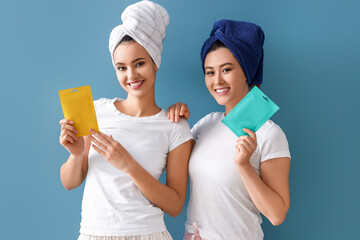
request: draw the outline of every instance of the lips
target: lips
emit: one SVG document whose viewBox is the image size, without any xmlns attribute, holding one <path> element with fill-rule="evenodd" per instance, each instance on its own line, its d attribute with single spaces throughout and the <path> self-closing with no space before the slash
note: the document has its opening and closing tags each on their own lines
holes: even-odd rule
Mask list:
<svg viewBox="0 0 360 240">
<path fill-rule="evenodd" d="M 215 89 L 216 94 L 219 95 L 224 95 L 228 93 L 230 89 L 230 87 L 225 87 L 227 88 L 219 88 Z"/>
<path fill-rule="evenodd" d="M 141 87 L 144 82 L 144 80 L 140 80 L 142 81 L 134 81 L 126 84 L 129 86 L 131 87 L 129 88 L 136 89 L 137 89 Z"/>
</svg>

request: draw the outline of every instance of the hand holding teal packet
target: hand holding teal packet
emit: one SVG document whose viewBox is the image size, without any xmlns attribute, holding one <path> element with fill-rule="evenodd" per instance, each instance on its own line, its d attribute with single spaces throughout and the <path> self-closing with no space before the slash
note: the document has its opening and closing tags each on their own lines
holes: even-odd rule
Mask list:
<svg viewBox="0 0 360 240">
<path fill-rule="evenodd" d="M 260 89 L 255 86 L 227 115 L 222 121 L 227 127 L 239 137 L 243 135 L 248 135 L 241 129 L 245 128 L 249 129 L 255 132 L 276 112 L 279 110 L 279 107 L 264 94 Z"/>
</svg>

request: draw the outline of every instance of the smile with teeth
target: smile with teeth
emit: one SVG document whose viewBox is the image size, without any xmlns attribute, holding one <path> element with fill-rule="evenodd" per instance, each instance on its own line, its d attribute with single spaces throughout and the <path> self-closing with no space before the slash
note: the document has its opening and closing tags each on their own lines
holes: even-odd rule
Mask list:
<svg viewBox="0 0 360 240">
<path fill-rule="evenodd" d="M 144 80 L 140 81 L 139 81 L 128 83 L 127 84 L 132 88 L 138 88 L 143 84 Z"/>
<path fill-rule="evenodd" d="M 215 92 L 219 95 L 223 95 L 227 93 L 230 89 L 229 87 L 225 88 L 221 88 L 215 89 Z"/>
</svg>

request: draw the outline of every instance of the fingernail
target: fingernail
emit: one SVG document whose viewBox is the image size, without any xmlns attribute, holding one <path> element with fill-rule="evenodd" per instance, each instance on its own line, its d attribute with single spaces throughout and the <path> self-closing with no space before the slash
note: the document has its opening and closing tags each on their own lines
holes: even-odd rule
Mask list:
<svg viewBox="0 0 360 240">
<path fill-rule="evenodd" d="M 70 120 L 70 124 L 73 124 L 74 122 Z"/>
</svg>

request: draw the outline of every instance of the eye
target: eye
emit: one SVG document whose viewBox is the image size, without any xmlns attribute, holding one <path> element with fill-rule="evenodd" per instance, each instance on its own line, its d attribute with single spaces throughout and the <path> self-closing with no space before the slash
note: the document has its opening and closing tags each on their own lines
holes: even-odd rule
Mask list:
<svg viewBox="0 0 360 240">
<path fill-rule="evenodd" d="M 223 69 L 223 71 L 224 73 L 229 72 L 233 69 L 230 68 L 227 68 Z"/>
<path fill-rule="evenodd" d="M 142 62 L 138 62 L 136 65 L 136 67 L 139 67 L 145 64 L 145 62 L 141 61 Z"/>
<path fill-rule="evenodd" d="M 125 71 L 126 69 L 126 67 L 120 66 L 116 68 L 119 70 L 117 71 Z"/>
<path fill-rule="evenodd" d="M 208 76 L 213 75 L 215 73 L 211 71 L 207 71 L 206 74 Z"/>
</svg>

